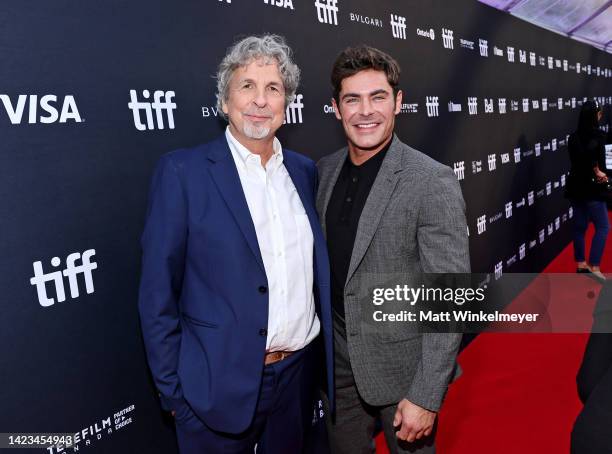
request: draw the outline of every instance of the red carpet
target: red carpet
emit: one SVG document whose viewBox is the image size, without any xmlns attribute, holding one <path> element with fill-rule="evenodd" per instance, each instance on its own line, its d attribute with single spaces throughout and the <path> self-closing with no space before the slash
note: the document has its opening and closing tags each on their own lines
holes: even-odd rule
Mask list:
<svg viewBox="0 0 612 454">
<path fill-rule="evenodd" d="M 581 362 L 588 334 L 495 334 L 481 334 L 458 357 L 464 374 L 451 386 L 440 415 L 437 442 L 437 454 L 560 454 L 569 453 L 570 432 L 581 405 L 577 395 L 575 377 Z M 585 278 L 586 285 L 594 289 L 590 302 L 585 303 L 585 289 L 580 289 L 582 298 L 578 298 L 566 289 L 560 290 L 550 298 L 561 308 L 578 300 L 584 305 L 578 317 L 589 323 L 599 287 Z M 571 243 L 544 271 L 550 273 L 573 273 L 575 268 Z M 607 273 L 612 271 L 612 240 L 608 240 L 601 269 Z M 376 440 L 378 454 L 389 453 L 381 433 Z M 587 237 L 587 252 L 593 232 L 591 227 Z"/>
</svg>

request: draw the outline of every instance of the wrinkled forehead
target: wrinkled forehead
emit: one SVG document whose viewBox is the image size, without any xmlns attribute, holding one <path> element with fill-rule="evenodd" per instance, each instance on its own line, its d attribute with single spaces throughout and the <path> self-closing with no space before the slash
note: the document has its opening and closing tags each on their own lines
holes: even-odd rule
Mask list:
<svg viewBox="0 0 612 454">
<path fill-rule="evenodd" d="M 267 56 L 259 56 L 251 58 L 241 65 L 235 67 L 232 72 L 231 79 L 235 81 L 247 79 L 251 79 L 255 77 L 260 78 L 262 77 L 271 81 L 274 81 L 282 84 L 282 79 L 277 59 L 276 58 Z"/>
</svg>

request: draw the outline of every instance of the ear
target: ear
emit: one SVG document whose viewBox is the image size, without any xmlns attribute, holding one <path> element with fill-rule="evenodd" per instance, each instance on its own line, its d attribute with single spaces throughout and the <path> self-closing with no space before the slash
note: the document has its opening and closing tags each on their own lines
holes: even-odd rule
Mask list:
<svg viewBox="0 0 612 454">
<path fill-rule="evenodd" d="M 396 115 L 400 113 L 402 105 L 403 95 L 402 89 L 401 91 L 400 89 L 397 93 L 395 101 L 395 113 Z"/>
<path fill-rule="evenodd" d="M 222 100 L 221 104 L 222 110 L 225 115 L 229 115 L 228 114 L 229 108 L 228 110 L 227 104 L 225 100 Z"/>
<path fill-rule="evenodd" d="M 334 108 L 334 113 L 337 119 L 340 120 L 342 119 L 342 116 L 341 116 L 338 104 L 336 102 L 335 98 L 333 98 L 331 99 L 333 110 Z"/>
</svg>

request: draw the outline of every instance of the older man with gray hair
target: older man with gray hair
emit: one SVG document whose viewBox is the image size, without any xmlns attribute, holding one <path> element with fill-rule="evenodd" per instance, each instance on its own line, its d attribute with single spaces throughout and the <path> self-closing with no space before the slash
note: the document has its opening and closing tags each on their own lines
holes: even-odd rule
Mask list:
<svg viewBox="0 0 612 454">
<path fill-rule="evenodd" d="M 292 60 L 290 48 L 280 36 L 247 37 L 231 47 L 219 67 L 217 100 L 228 125 L 225 134 L 210 143 L 165 154 L 159 161 L 152 180 L 148 213 L 142 239 L 143 259 L 139 304 L 141 323 L 149 364 L 164 408 L 175 416 L 180 453 L 254 453 L 290 454 L 301 452 L 311 419 L 316 372 L 327 370 L 327 391 L 333 393 L 330 285 L 326 246 L 315 209 L 316 166 L 310 159 L 282 147 L 275 134 L 283 123 L 285 110 L 299 84 L 299 69 Z M 324 366 L 314 364 L 321 358 Z"/>
</svg>

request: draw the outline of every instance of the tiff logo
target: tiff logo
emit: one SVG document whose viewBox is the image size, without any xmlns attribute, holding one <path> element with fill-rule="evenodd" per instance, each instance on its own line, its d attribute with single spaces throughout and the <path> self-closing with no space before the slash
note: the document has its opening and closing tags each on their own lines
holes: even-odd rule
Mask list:
<svg viewBox="0 0 612 454">
<path fill-rule="evenodd" d="M 460 180 L 464 180 L 465 176 L 465 161 L 458 161 L 460 162 L 455 162 L 453 166 L 453 170 L 459 181 Z"/>
<path fill-rule="evenodd" d="M 576 64 L 576 72 L 579 74 L 581 71 L 581 64 L 582 63 L 578 62 Z"/>
<path fill-rule="evenodd" d="M 560 179 L 560 183 L 563 188 L 566 184 L 566 177 L 565 175 L 561 175 Z"/>
<path fill-rule="evenodd" d="M 547 61 L 549 70 L 554 68 L 554 62 L 553 57 L 549 56 L 548 55 Z"/>
<path fill-rule="evenodd" d="M 568 217 L 571 219 L 573 216 L 573 209 L 571 206 L 568 211 Z"/>
<path fill-rule="evenodd" d="M 484 98 L 484 109 L 485 113 L 493 113 L 494 111 L 494 103 L 492 98 Z"/>
<path fill-rule="evenodd" d="M 519 146 L 518 148 L 514 148 L 514 157 L 515 163 L 517 163 L 521 161 L 521 150 Z"/>
<path fill-rule="evenodd" d="M 443 44 L 444 48 L 449 49 L 454 49 L 454 38 L 453 34 L 454 34 L 453 30 L 442 28 L 442 34 Z"/>
<path fill-rule="evenodd" d="M 550 195 L 552 192 L 552 186 L 551 182 L 547 182 L 546 185 L 546 195 Z"/>
<path fill-rule="evenodd" d="M 427 116 L 430 117 L 435 117 L 439 116 L 439 97 L 437 96 L 427 96 L 426 98 L 426 102 Z"/>
<path fill-rule="evenodd" d="M 338 9 L 338 0 L 315 0 L 314 4 L 316 8 L 317 12 L 317 17 L 319 22 L 334 25 L 338 25 L 337 17 Z"/>
<path fill-rule="evenodd" d="M 390 17 L 391 17 L 390 21 L 392 33 L 393 38 L 400 39 L 406 39 L 406 18 L 402 16 L 391 14 Z"/>
<path fill-rule="evenodd" d="M 521 64 L 522 62 L 524 65 L 527 61 L 527 55 L 526 51 L 522 50 L 519 50 L 519 60 Z"/>
<path fill-rule="evenodd" d="M 496 154 L 489 154 L 488 157 L 488 165 L 489 171 L 492 171 L 496 169 Z"/>
<path fill-rule="evenodd" d="M 542 98 L 542 111 L 547 111 L 548 109 L 548 102 L 547 98 Z"/>
<path fill-rule="evenodd" d="M 563 108 L 563 98 L 558 98 L 557 103 L 559 111 L 560 110 L 564 109 Z"/>
<path fill-rule="evenodd" d="M 559 230 L 560 226 L 560 217 L 556 217 L 555 220 L 555 231 L 558 230 Z"/>
<path fill-rule="evenodd" d="M 507 46 L 507 57 L 509 62 L 514 62 L 515 60 L 515 51 L 514 47 Z"/>
<path fill-rule="evenodd" d="M 484 57 L 488 57 L 488 42 L 487 40 L 479 39 L 479 45 L 480 55 Z"/>
<path fill-rule="evenodd" d="M 532 66 L 536 66 L 536 54 L 534 52 L 530 52 L 529 54 L 530 64 Z"/>
<path fill-rule="evenodd" d="M 523 260 L 525 258 L 526 252 L 526 244 L 524 243 L 520 245 L 519 250 L 519 260 Z"/>
<path fill-rule="evenodd" d="M 511 200 L 510 202 L 506 203 L 505 206 L 505 214 L 506 218 L 510 218 L 512 215 L 513 204 Z"/>
<path fill-rule="evenodd" d="M 482 215 L 477 218 L 477 231 L 479 235 L 485 232 L 486 230 L 486 215 Z"/>
<path fill-rule="evenodd" d="M 534 199 L 535 199 L 534 195 L 534 191 L 530 191 L 528 194 L 528 206 L 532 206 L 534 203 Z"/>
<path fill-rule="evenodd" d="M 547 229 L 548 236 L 552 235 L 554 231 L 553 223 L 549 223 L 551 224 L 548 224 Z"/>
<path fill-rule="evenodd" d="M 127 105 L 133 111 L 134 124 L 137 130 L 141 131 L 157 129 L 163 130 L 165 128 L 164 121 L 164 112 L 165 110 L 168 122 L 168 129 L 175 129 L 173 111 L 177 106 L 172 100 L 175 95 L 175 91 L 166 91 L 156 90 L 153 94 L 153 102 L 142 102 L 138 100 L 138 96 L 136 90 L 130 90 L 131 101 Z M 145 89 L 142 93 L 144 98 L 148 100 L 150 97 L 150 91 Z M 142 123 L 141 118 L 141 111 L 145 111 L 146 124 Z M 153 111 L 155 111 L 155 120 L 154 122 Z"/>
<path fill-rule="evenodd" d="M 468 97 L 468 107 L 469 115 L 477 115 L 477 108 L 478 106 L 477 101 L 477 97 Z"/>
<path fill-rule="evenodd" d="M 495 279 L 497 280 L 502 277 L 503 271 L 502 272 L 503 262 L 499 261 L 494 267 L 494 271 Z"/>
<path fill-rule="evenodd" d="M 522 107 L 524 113 L 529 112 L 529 99 L 527 98 L 523 98 L 522 101 Z"/>
<path fill-rule="evenodd" d="M 545 230 L 543 229 L 542 228 L 539 232 L 539 243 L 542 244 L 545 240 Z"/>
<path fill-rule="evenodd" d="M 501 114 L 506 114 L 506 98 L 499 98 L 498 102 L 499 112 Z"/>
<path fill-rule="evenodd" d="M 534 149 L 535 147 L 535 156 L 537 157 L 541 155 L 541 145 L 540 143 L 536 143 Z"/>
<path fill-rule="evenodd" d="M 48 296 L 46 282 L 54 282 L 55 294 L 58 303 L 66 300 L 64 284 L 64 277 L 68 278 L 71 299 L 79 297 L 79 288 L 77 279 L 78 275 L 82 274 L 85 282 L 86 293 L 90 294 L 94 292 L 92 270 L 97 269 L 97 264 L 91 261 L 91 257 L 95 255 L 95 250 L 91 249 L 85 251 L 82 255 L 79 253 L 71 253 L 66 259 L 66 269 L 45 273 L 44 274 L 41 260 L 33 263 L 34 276 L 30 280 L 31 285 L 36 286 L 38 299 L 41 306 L 46 307 L 53 305 L 56 300 Z M 59 267 L 61 261 L 59 257 L 53 257 L 50 264 L 55 268 Z M 75 265 L 78 260 L 82 261 L 80 265 Z"/>
<path fill-rule="evenodd" d="M 293 99 L 291 103 L 287 106 L 285 114 L 285 124 L 303 123 L 302 111 L 304 107 L 302 94 L 296 94 Z"/>
<path fill-rule="evenodd" d="M 551 143 L 551 147 L 552 151 L 556 151 L 557 149 L 557 139 L 555 138 L 553 139 L 552 139 Z"/>
</svg>

